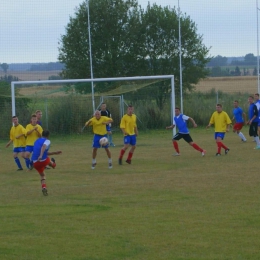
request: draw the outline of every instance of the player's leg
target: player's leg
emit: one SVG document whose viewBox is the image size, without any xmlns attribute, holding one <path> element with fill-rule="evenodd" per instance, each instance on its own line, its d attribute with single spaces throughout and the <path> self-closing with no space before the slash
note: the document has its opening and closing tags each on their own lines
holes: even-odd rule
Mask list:
<svg viewBox="0 0 260 260">
<path fill-rule="evenodd" d="M 18 168 L 17 171 L 19 171 L 23 170 L 23 169 L 18 156 L 19 150 L 18 148 L 14 148 L 13 151 L 13 157 L 16 164 Z"/>
<path fill-rule="evenodd" d="M 254 138 L 255 142 L 256 142 L 256 146 L 255 149 L 260 149 L 260 143 L 258 133 L 258 122 L 254 122 L 252 123 L 251 123 L 250 127 L 251 129 L 251 133 Z"/>
<path fill-rule="evenodd" d="M 182 134 L 178 133 L 173 137 L 172 141 L 173 145 L 173 146 L 176 152 L 176 153 L 172 155 L 176 156 L 179 156 L 180 154 L 178 143 L 177 141 L 183 138 Z"/>
<path fill-rule="evenodd" d="M 90 168 L 95 169 L 96 163 L 97 149 L 99 148 L 94 147 L 92 151 L 92 167 Z"/>
<path fill-rule="evenodd" d="M 26 146 L 25 151 L 25 155 L 24 153 L 25 157 L 25 161 L 27 169 L 30 170 L 31 168 L 32 163 L 31 162 L 30 158 L 31 154 L 33 151 L 33 146 Z"/>
<path fill-rule="evenodd" d="M 46 177 L 44 171 L 45 168 L 49 161 L 49 159 L 48 157 L 45 161 L 41 162 L 38 161 L 33 164 L 35 169 L 36 169 L 40 176 L 41 186 L 43 195 L 46 196 L 48 195 L 46 183 Z"/>
<path fill-rule="evenodd" d="M 233 132 L 236 132 L 240 139 L 244 142 L 246 142 L 246 138 L 245 137 L 241 131 L 242 127 L 243 127 L 243 123 L 238 123 L 234 124 L 233 128 Z"/>
<path fill-rule="evenodd" d="M 120 151 L 119 157 L 118 161 L 119 165 L 122 165 L 122 159 L 124 155 L 130 144 L 130 136 L 124 136 L 124 145 L 123 147 Z"/>
<path fill-rule="evenodd" d="M 204 150 L 195 143 L 193 141 L 190 135 L 189 134 L 185 134 L 183 138 L 184 140 L 196 150 L 202 153 L 200 154 L 203 156 L 204 156 L 206 152 L 205 150 Z"/>
<path fill-rule="evenodd" d="M 130 137 L 130 142 L 131 148 L 128 154 L 128 156 L 126 162 L 129 164 L 131 164 L 132 159 L 134 151 L 135 151 L 136 147 L 136 137 L 137 136 L 133 135 L 131 136 Z"/>
<path fill-rule="evenodd" d="M 217 147 L 217 151 L 216 156 L 222 155 L 221 154 L 221 149 L 222 147 L 225 151 L 225 155 L 226 154 L 228 153 L 230 149 L 226 146 L 224 145 L 223 141 L 225 134 L 226 133 L 217 132 L 216 131 L 215 136 Z"/>
<path fill-rule="evenodd" d="M 105 147 L 105 150 L 107 154 L 108 158 L 108 166 L 110 170 L 112 167 L 112 159 L 111 152 L 108 147 Z"/>
</svg>

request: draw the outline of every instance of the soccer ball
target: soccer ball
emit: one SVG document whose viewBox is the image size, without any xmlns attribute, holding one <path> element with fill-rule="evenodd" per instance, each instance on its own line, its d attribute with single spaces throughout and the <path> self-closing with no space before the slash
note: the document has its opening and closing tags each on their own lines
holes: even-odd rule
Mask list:
<svg viewBox="0 0 260 260">
<path fill-rule="evenodd" d="M 100 145 L 102 146 L 106 146 L 108 143 L 108 139 L 106 137 L 102 137 L 99 141 Z"/>
</svg>

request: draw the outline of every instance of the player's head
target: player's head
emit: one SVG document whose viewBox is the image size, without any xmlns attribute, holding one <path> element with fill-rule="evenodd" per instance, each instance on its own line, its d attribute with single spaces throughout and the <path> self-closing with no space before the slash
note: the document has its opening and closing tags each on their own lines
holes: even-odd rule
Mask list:
<svg viewBox="0 0 260 260">
<path fill-rule="evenodd" d="M 96 110 L 94 114 L 94 118 L 95 117 L 98 119 L 100 119 L 101 115 L 101 112 L 98 110 Z"/>
<path fill-rule="evenodd" d="M 37 120 L 40 120 L 42 116 L 42 111 L 40 110 L 36 110 L 35 114 L 37 118 Z"/>
<path fill-rule="evenodd" d="M 216 106 L 216 110 L 219 114 L 220 113 L 222 112 L 222 104 L 219 104 L 219 102 Z"/>
<path fill-rule="evenodd" d="M 31 123 L 32 125 L 36 125 L 37 123 L 37 116 L 34 114 L 32 114 L 31 119 Z"/>
<path fill-rule="evenodd" d="M 106 111 L 106 103 L 102 103 L 101 105 L 101 109 L 102 111 Z"/>
<path fill-rule="evenodd" d="M 237 101 L 236 99 L 233 103 L 233 104 L 236 109 L 239 105 L 238 99 Z"/>
<path fill-rule="evenodd" d="M 257 101 L 259 100 L 259 93 L 255 93 L 254 96 L 254 100 Z"/>
<path fill-rule="evenodd" d="M 50 134 L 49 130 L 43 130 L 42 135 L 42 137 L 48 138 Z"/>
<path fill-rule="evenodd" d="M 134 111 L 134 107 L 131 105 L 129 105 L 127 109 L 127 113 L 128 115 L 132 115 Z"/>
<path fill-rule="evenodd" d="M 17 116 L 13 116 L 12 119 L 13 124 L 16 126 L 19 124 L 19 121 Z"/>
<path fill-rule="evenodd" d="M 179 107 L 175 107 L 175 114 L 176 116 L 180 115 L 180 108 Z"/>
<path fill-rule="evenodd" d="M 248 101 L 250 104 L 254 103 L 254 97 L 253 96 L 249 96 L 248 99 Z"/>
</svg>

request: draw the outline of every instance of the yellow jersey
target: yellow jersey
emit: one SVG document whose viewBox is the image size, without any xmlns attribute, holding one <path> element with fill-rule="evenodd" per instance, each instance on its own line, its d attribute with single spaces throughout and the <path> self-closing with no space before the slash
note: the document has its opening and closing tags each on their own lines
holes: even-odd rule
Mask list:
<svg viewBox="0 0 260 260">
<path fill-rule="evenodd" d="M 122 118 L 120 123 L 120 127 L 121 129 L 125 129 L 125 132 L 129 135 L 134 135 L 135 133 L 135 131 L 134 131 L 137 126 L 136 123 L 136 116 L 137 115 L 133 114 L 130 116 L 127 114 L 125 114 Z"/>
<path fill-rule="evenodd" d="M 25 140 L 26 131 L 24 127 L 22 125 L 18 124 L 17 126 L 12 126 L 10 132 L 10 140 L 14 141 L 13 142 L 13 146 L 14 148 L 21 147 L 25 147 L 26 145 L 26 138 Z M 16 137 L 22 134 L 23 134 L 22 136 L 21 136 L 17 139 Z"/>
<path fill-rule="evenodd" d="M 29 146 L 34 146 L 34 142 L 39 138 L 38 132 L 37 131 L 33 131 L 32 133 L 28 135 L 26 134 L 26 145 Z M 36 126 L 38 127 L 38 131 L 39 131 L 41 135 L 43 131 L 43 130 L 41 126 L 37 124 L 35 126 L 30 123 L 26 127 L 26 133 L 29 131 L 33 130 Z"/>
<path fill-rule="evenodd" d="M 99 135 L 103 135 L 107 134 L 106 126 L 107 125 L 102 123 L 105 123 L 110 120 L 112 119 L 110 118 L 105 116 L 101 116 L 100 119 L 95 118 L 97 117 L 93 117 L 87 122 L 91 122 L 88 124 L 93 127 L 93 133 Z"/>
<path fill-rule="evenodd" d="M 209 123 L 215 125 L 215 132 L 226 132 L 227 126 L 228 125 L 232 123 L 230 118 L 227 113 L 223 111 L 219 113 L 216 110 L 212 115 Z"/>
</svg>

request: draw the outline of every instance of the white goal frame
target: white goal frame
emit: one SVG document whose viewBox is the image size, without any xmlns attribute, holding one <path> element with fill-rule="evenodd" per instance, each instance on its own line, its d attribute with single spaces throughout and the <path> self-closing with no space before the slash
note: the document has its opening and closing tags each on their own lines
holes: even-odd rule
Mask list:
<svg viewBox="0 0 260 260">
<path fill-rule="evenodd" d="M 173 117 L 175 114 L 175 94 L 174 79 L 174 75 L 159 75 L 155 76 L 143 76 L 127 77 L 105 78 L 83 79 L 79 79 L 57 80 L 51 80 L 29 81 L 12 81 L 11 84 L 12 109 L 12 116 L 16 116 L 15 99 L 15 88 L 17 85 L 21 85 L 44 84 L 73 83 L 91 82 L 91 83 L 95 82 L 114 81 L 127 81 L 140 80 L 161 79 L 170 79 L 171 81 L 171 122 L 173 122 Z M 92 96 L 93 114 L 95 110 L 94 90 L 92 90 Z M 175 127 L 173 130 L 173 134 L 175 135 L 176 131 Z"/>
</svg>

